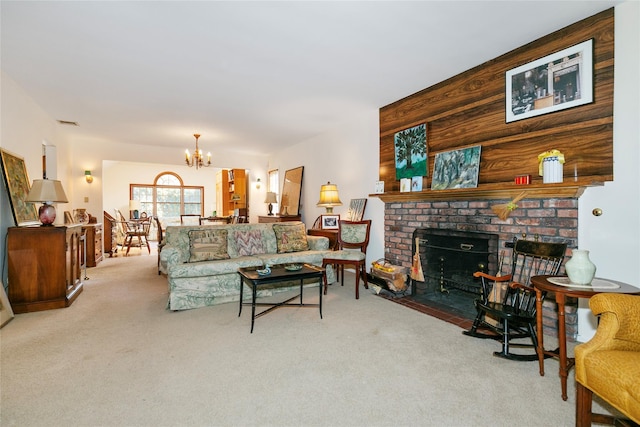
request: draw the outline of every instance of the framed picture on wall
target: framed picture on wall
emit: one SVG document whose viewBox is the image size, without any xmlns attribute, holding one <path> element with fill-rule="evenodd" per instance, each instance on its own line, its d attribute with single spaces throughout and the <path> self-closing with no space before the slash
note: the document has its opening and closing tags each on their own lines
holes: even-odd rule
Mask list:
<svg viewBox="0 0 640 427">
<path fill-rule="evenodd" d="M 7 190 L 16 226 L 35 225 L 40 223 L 36 206 L 34 203 L 25 201 L 31 187 L 24 159 L 12 153 L 2 149 L 0 153 L 3 177 Z"/>
<path fill-rule="evenodd" d="M 436 153 L 431 190 L 439 190 L 463 188 L 475 188 L 478 184 L 478 180 L 480 160 L 481 146 L 478 145 L 462 149 Z"/>
<path fill-rule="evenodd" d="M 340 215 L 338 214 L 324 214 L 326 215 L 321 215 L 321 228 L 324 229 L 339 229 L 339 225 Z"/>
<path fill-rule="evenodd" d="M 593 102 L 593 40 L 591 39 L 508 71 L 506 73 L 506 123 L 511 122 L 573 107 Z"/>
<path fill-rule="evenodd" d="M 396 179 L 408 178 L 410 179 L 414 176 L 428 176 L 427 163 L 427 147 L 426 123 L 395 133 L 394 138 L 395 165 L 396 169 Z"/>
</svg>

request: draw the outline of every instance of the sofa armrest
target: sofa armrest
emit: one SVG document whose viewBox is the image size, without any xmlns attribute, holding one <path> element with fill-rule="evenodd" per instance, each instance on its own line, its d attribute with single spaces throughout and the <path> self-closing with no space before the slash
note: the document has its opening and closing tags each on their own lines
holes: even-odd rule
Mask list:
<svg viewBox="0 0 640 427">
<path fill-rule="evenodd" d="M 307 235 L 307 240 L 310 250 L 329 250 L 329 238 L 322 236 L 315 236 Z"/>
<path fill-rule="evenodd" d="M 160 254 L 160 259 L 162 263 L 168 266 L 170 265 L 179 264 L 183 262 L 180 256 L 180 252 L 177 248 L 170 246 L 164 246 Z"/>
<path fill-rule="evenodd" d="M 590 341 L 575 347 L 576 371 L 576 378 L 583 381 L 586 377 L 584 365 L 584 358 L 595 351 L 608 350 L 633 351 L 640 352 L 640 296 L 609 293 L 601 293 L 593 296 L 590 300 L 590 307 L 594 315 L 599 316 L 599 321 L 596 333 Z"/>
</svg>

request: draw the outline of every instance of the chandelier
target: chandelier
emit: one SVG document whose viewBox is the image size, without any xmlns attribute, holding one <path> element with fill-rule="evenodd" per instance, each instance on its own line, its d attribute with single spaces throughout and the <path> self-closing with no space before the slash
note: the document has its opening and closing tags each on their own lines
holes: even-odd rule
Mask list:
<svg viewBox="0 0 640 427">
<path fill-rule="evenodd" d="M 209 167 L 211 164 L 211 152 L 207 153 L 207 157 L 206 164 L 205 163 L 202 152 L 198 145 L 198 140 L 201 134 L 194 134 L 196 141 L 196 148 L 192 157 L 188 149 L 185 150 L 185 157 L 186 155 L 185 162 L 190 167 L 196 166 L 196 169 L 204 167 Z"/>
</svg>

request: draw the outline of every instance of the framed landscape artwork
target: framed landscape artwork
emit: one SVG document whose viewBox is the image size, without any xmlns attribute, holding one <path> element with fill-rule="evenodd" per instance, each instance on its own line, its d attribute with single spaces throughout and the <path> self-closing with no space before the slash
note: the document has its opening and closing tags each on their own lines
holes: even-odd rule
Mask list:
<svg viewBox="0 0 640 427">
<path fill-rule="evenodd" d="M 398 132 L 394 136 L 395 157 L 396 173 L 396 179 L 408 178 L 410 179 L 415 176 L 428 176 L 427 165 L 426 124 L 423 124 Z"/>
<path fill-rule="evenodd" d="M 593 40 L 589 40 L 510 70 L 506 72 L 506 123 L 594 102 L 593 101 Z"/>
<path fill-rule="evenodd" d="M 439 153 L 436 154 L 432 182 L 431 190 L 439 190 L 463 188 L 473 188 L 477 187 L 480 161 L 481 146 L 474 146 L 468 148 Z"/>
<path fill-rule="evenodd" d="M 38 212 L 34 203 L 25 201 L 30 189 L 30 183 L 25 164 L 24 159 L 16 155 L 5 150 L 0 150 L 0 155 L 2 162 L 2 171 L 10 202 L 15 222 L 15 224 L 19 226 L 39 224 Z"/>
</svg>

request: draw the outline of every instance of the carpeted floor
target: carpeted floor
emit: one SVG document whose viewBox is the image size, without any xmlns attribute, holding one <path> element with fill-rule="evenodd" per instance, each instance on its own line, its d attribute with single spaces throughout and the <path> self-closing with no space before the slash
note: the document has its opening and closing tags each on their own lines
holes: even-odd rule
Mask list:
<svg viewBox="0 0 640 427">
<path fill-rule="evenodd" d="M 463 336 L 460 328 L 361 290 L 360 300 L 353 299 L 353 276 L 346 276 L 345 286 L 332 285 L 324 301 L 323 320 L 314 308 L 281 308 L 256 320 L 254 334 L 250 334 L 249 309 L 239 317 L 236 303 L 179 312 L 166 311 L 167 279 L 156 274 L 156 253 L 106 259 L 95 268 L 89 269 L 84 291 L 70 308 L 17 315 L 1 332 L 1 426 L 479 426 L 570 426 L 574 424 L 574 390 L 572 373 L 568 402 L 561 401 L 557 361 L 547 360 L 547 376 L 539 377 L 537 362 L 517 363 L 492 357 L 498 343 Z M 316 291 L 305 294 L 306 301 L 318 300 Z"/>
</svg>

